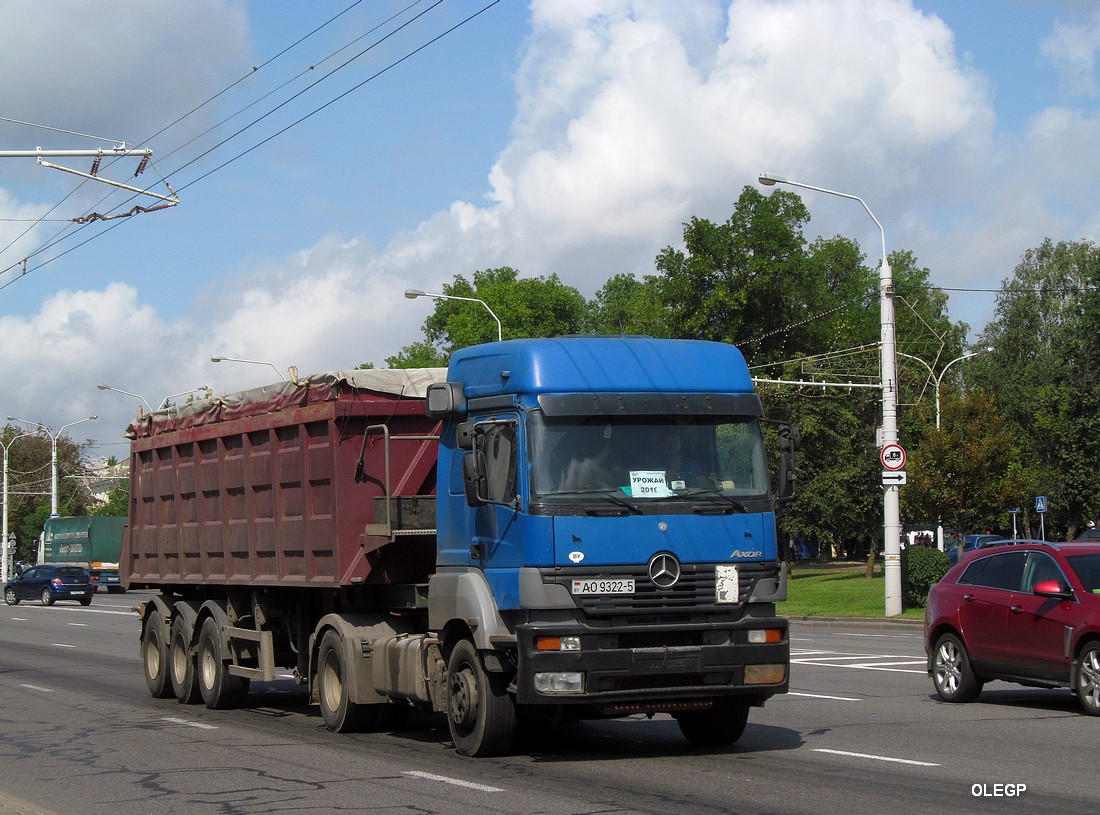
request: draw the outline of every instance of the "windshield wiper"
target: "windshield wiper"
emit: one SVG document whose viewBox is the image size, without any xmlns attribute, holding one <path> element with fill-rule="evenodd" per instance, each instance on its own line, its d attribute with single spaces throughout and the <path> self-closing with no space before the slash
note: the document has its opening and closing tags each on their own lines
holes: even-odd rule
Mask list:
<svg viewBox="0 0 1100 815">
<path fill-rule="evenodd" d="M 748 509 L 743 503 L 727 495 L 718 488 L 707 488 L 694 488 L 688 491 L 681 493 L 674 497 L 687 498 L 693 498 L 703 496 L 710 497 L 712 496 L 720 499 L 741 513 L 747 513 Z"/>
<path fill-rule="evenodd" d="M 597 488 L 595 489 L 584 489 L 562 490 L 549 493 L 542 493 L 540 497 L 554 497 L 566 495 L 584 495 L 604 498 L 611 502 L 624 507 L 634 513 L 638 514 L 642 514 L 642 510 L 636 505 L 625 500 L 617 490 Z"/>
</svg>

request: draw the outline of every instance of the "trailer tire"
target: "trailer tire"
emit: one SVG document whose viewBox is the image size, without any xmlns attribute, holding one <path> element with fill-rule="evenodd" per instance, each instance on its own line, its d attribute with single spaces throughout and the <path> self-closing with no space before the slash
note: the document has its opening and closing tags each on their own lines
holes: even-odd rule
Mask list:
<svg viewBox="0 0 1100 815">
<path fill-rule="evenodd" d="M 473 643 L 466 638 L 456 644 L 449 657 L 447 667 L 447 715 L 449 729 L 458 754 L 475 757 L 502 755 L 510 751 L 515 739 L 517 727 L 517 714 L 514 700 L 507 690 L 508 681 L 505 675 L 487 672 Z"/>
<path fill-rule="evenodd" d="M 148 616 L 142 633 L 141 646 L 141 654 L 147 686 L 153 698 L 168 698 L 173 694 L 169 681 L 169 668 L 167 642 L 168 629 L 160 610 L 154 609 Z"/>
<path fill-rule="evenodd" d="M 712 708 L 705 710 L 684 711 L 676 715 L 682 734 L 692 745 L 702 747 L 717 747 L 731 745 L 740 739 L 746 727 L 750 705 L 748 701 L 734 698 L 722 698 L 716 700 Z"/>
<path fill-rule="evenodd" d="M 168 654 L 172 690 L 179 704 L 194 704 L 201 701 L 201 692 L 196 676 L 197 672 L 195 658 L 190 651 L 190 643 L 193 632 L 189 624 L 182 615 L 176 615 L 171 627 Z"/>
<path fill-rule="evenodd" d="M 207 707 L 211 709 L 226 709 L 240 704 L 247 693 L 250 682 L 247 678 L 232 675 L 229 670 L 229 662 L 222 658 L 221 634 L 219 625 L 212 617 L 208 617 L 201 626 L 196 659 L 196 672 L 202 698 Z"/>
</svg>

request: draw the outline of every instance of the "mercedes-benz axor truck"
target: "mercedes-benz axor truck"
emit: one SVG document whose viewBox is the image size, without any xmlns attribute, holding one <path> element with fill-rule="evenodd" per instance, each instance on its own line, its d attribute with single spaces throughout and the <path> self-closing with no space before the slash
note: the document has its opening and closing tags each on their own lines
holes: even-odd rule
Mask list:
<svg viewBox="0 0 1100 815">
<path fill-rule="evenodd" d="M 793 493 L 795 429 L 781 423 L 768 427 L 741 352 L 728 344 L 638 337 L 567 337 L 497 342 L 456 351 L 448 369 L 362 370 L 325 373 L 142 415 L 131 425 L 131 491 L 122 565 L 126 585 L 157 592 L 141 606 L 140 652 L 150 693 L 217 709 L 242 703 L 251 681 L 270 682 L 288 672 L 304 685 L 332 731 L 397 729 L 412 709 L 445 714 L 457 752 L 475 757 L 510 752 L 520 720 L 531 729 L 577 719 L 670 714 L 691 744 L 726 745 L 741 737 L 750 708 L 789 688 L 789 628 L 774 606 L 786 596 L 785 570 L 777 554 L 774 505 Z M 764 435 L 778 451 L 769 469 Z"/>
</svg>

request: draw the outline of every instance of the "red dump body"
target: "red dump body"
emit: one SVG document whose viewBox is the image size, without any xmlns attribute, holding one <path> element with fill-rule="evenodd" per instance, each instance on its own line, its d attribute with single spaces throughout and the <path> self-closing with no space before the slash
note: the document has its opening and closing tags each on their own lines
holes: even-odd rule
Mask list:
<svg viewBox="0 0 1100 815">
<path fill-rule="evenodd" d="M 444 368 L 401 371 L 365 370 L 313 375 L 305 381 L 269 386 L 140 417 L 127 430 L 132 440 L 129 526 L 124 540 L 121 569 L 130 588 L 200 585 L 338 588 L 365 584 L 425 582 L 434 564 L 434 501 L 438 422 L 424 416 L 424 394 L 427 384 L 447 379 Z M 392 533 L 399 513 L 406 528 L 400 536 Z"/>
</svg>

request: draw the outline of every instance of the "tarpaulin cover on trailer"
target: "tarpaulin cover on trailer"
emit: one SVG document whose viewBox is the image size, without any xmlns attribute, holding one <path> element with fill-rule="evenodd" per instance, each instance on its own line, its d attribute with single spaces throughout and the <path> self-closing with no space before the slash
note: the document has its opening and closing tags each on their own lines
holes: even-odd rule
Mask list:
<svg viewBox="0 0 1100 815">
<path fill-rule="evenodd" d="M 131 439 L 283 410 L 289 407 L 299 407 L 335 400 L 342 394 L 365 391 L 423 399 L 430 384 L 447 380 L 446 368 L 416 368 L 412 369 L 368 369 L 319 373 L 293 381 L 287 381 L 174 406 L 141 415 L 127 427 L 125 435 Z"/>
</svg>

